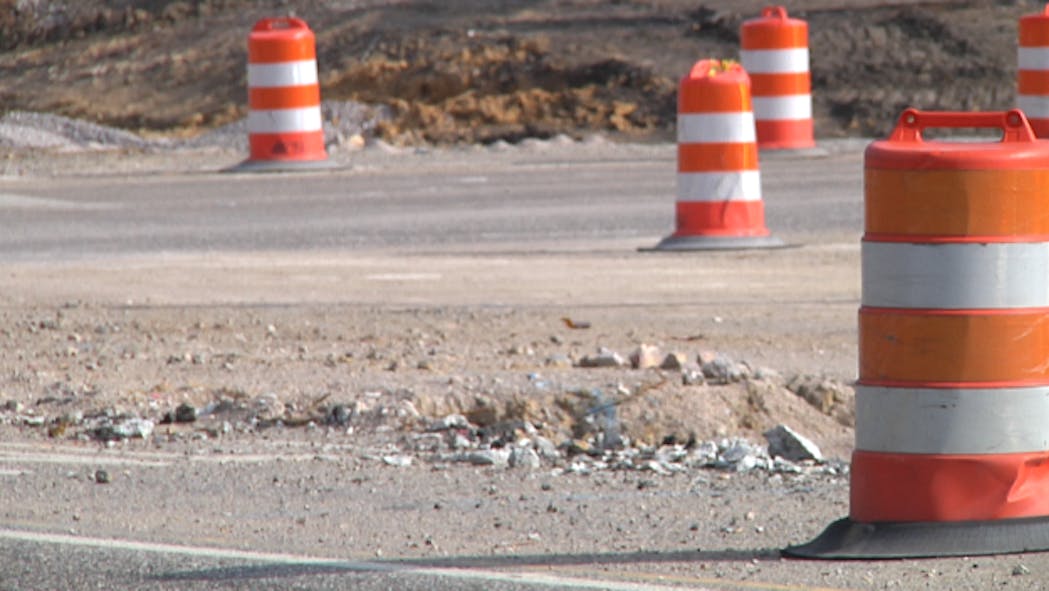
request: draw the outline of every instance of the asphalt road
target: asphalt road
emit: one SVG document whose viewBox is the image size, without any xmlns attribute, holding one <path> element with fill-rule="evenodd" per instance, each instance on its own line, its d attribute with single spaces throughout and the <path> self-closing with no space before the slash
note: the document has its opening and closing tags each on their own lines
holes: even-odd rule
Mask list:
<svg viewBox="0 0 1049 591">
<path fill-rule="evenodd" d="M 548 245 L 600 240 L 634 240 L 643 247 L 674 229 L 674 151 L 668 146 L 641 146 L 630 149 L 532 150 L 480 153 L 412 154 L 392 158 L 374 154 L 352 159 L 342 171 L 291 175 L 257 174 L 219 174 L 179 168 L 179 158 L 171 157 L 167 170 L 133 171 L 111 175 L 74 174 L 52 178 L 4 178 L 0 190 L 0 261 L 60 261 L 95 257 L 188 252 L 298 251 L 373 248 L 427 251 L 507 245 Z M 771 156 L 763 166 L 764 199 L 770 231 L 788 241 L 858 235 L 861 225 L 859 152 L 842 143 L 845 152 L 823 158 L 795 159 Z"/>
<path fill-rule="evenodd" d="M 157 156 L 135 166 L 110 159 L 110 169 L 73 166 L 46 174 L 0 178 L 0 253 L 10 301 L 31 301 L 54 292 L 59 300 L 86 291 L 113 299 L 149 293 L 149 274 L 166 273 L 169 300 L 190 303 L 274 293 L 275 301 L 341 298 L 395 302 L 530 303 L 550 296 L 521 289 L 521 283 L 558 284 L 567 298 L 599 274 L 629 273 L 638 285 L 578 292 L 595 306 L 667 299 L 673 305 L 706 296 L 735 304 L 748 321 L 813 348 L 801 333 L 836 346 L 823 362 L 840 369 L 854 362 L 854 343 L 840 330 L 855 315 L 858 248 L 862 215 L 862 146 L 830 143 L 822 156 L 774 156 L 762 162 L 767 222 L 772 232 L 797 248 L 767 257 L 664 255 L 637 252 L 673 230 L 673 146 L 561 147 L 398 155 L 358 154 L 339 171 L 291 175 L 220 174 L 208 158 Z M 847 511 L 847 482 L 841 478 L 798 484 L 758 475 L 653 481 L 639 473 L 558 477 L 468 468 L 399 471 L 317 441 L 286 442 L 267 438 L 201 450 L 133 448 L 120 451 L 10 443 L 0 444 L 0 589 L 700 589 L 1038 589 L 1049 579 L 1049 556 L 1042 554 L 947 560 L 825 563 L 782 560 L 777 548 L 804 540 Z M 383 263 L 321 295 L 287 287 L 304 264 L 323 265 L 334 256 L 340 265 Z M 201 257 L 269 257 L 277 279 L 204 267 Z M 360 277 L 407 280 L 383 293 L 361 287 Z M 659 281 L 675 267 L 687 291 L 661 290 Z M 564 269 L 523 275 L 518 258 Z M 111 484 L 95 484 L 90 472 L 103 465 L 115 476 Z M 182 292 L 170 286 L 195 275 L 206 277 Z M 375 549 L 369 554 L 344 555 L 341 546 Z M 773 318 L 768 310 L 786 303 L 794 306 Z M 91 284 L 98 264 L 110 274 Z"/>
</svg>

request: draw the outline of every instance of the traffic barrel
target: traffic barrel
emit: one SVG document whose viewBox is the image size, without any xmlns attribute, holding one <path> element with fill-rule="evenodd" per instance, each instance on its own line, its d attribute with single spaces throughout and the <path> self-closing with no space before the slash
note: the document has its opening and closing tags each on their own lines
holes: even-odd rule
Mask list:
<svg viewBox="0 0 1049 591">
<path fill-rule="evenodd" d="M 811 91 L 811 78 L 809 66 L 808 25 L 806 21 L 789 17 L 783 6 L 771 6 L 763 9 L 760 17 L 746 20 L 741 26 L 741 62 L 750 77 L 758 145 L 762 149 L 805 149 L 815 147 Z"/>
<path fill-rule="evenodd" d="M 764 248 L 783 245 L 782 241 L 772 236 L 765 225 L 754 121 L 747 74 L 739 63 L 706 59 L 697 62 L 680 83 L 678 97 L 676 231 L 657 245 L 654 250 L 690 250 Z"/>
<path fill-rule="evenodd" d="M 1049 137 L 1049 4 L 1040 13 L 1023 16 L 1019 20 L 1018 41 L 1017 105 L 1027 116 L 1033 129 L 1038 137 Z"/>
<path fill-rule="evenodd" d="M 331 167 L 325 148 L 316 60 L 315 37 L 305 21 L 291 17 L 261 19 L 255 24 L 249 35 L 247 76 L 249 99 L 249 111 L 247 119 L 250 153 L 249 159 L 230 171 L 282 171 L 325 168 Z"/>
<path fill-rule="evenodd" d="M 849 517 L 833 523 L 813 542 L 784 550 L 787 555 L 815 558 L 889 558 L 955 556 L 1049 550 L 1049 218 L 1044 200 L 1049 191 L 1049 143 L 1037 139 L 1022 111 L 979 113 L 929 112 L 904 111 L 889 139 L 872 143 L 865 152 L 865 232 L 861 246 L 862 292 L 859 316 L 859 378 L 857 382 L 855 449 L 852 456 Z M 1003 132 L 1000 142 L 925 141 L 921 136 L 929 128 L 994 128 Z"/>
</svg>

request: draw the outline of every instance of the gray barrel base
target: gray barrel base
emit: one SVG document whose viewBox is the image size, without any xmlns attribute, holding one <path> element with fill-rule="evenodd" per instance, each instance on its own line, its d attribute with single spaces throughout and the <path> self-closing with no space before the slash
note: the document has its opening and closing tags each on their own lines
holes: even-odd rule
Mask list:
<svg viewBox="0 0 1049 591">
<path fill-rule="evenodd" d="M 782 550 L 783 556 L 810 559 L 895 559 L 970 556 L 1049 551 L 1049 517 L 981 521 L 904 523 L 900 522 L 874 523 L 858 523 L 846 518 L 834 522 L 812 541 Z"/>
<path fill-rule="evenodd" d="M 772 236 L 752 236 L 738 237 L 716 236 L 681 236 L 671 235 L 660 242 L 653 248 L 642 248 L 641 251 L 683 251 L 716 250 L 763 249 L 772 248 L 783 248 L 787 246 L 782 240 Z"/>
<path fill-rule="evenodd" d="M 310 171 L 333 170 L 342 166 L 330 160 L 324 160 L 293 161 L 281 160 L 247 160 L 229 168 L 224 168 L 221 172 L 235 173 L 242 172 L 295 172 Z"/>
</svg>

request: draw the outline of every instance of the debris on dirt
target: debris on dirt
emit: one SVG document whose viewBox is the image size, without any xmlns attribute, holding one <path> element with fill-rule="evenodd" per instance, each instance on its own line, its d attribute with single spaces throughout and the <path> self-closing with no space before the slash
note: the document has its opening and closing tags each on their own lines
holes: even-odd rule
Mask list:
<svg viewBox="0 0 1049 591">
<path fill-rule="evenodd" d="M 661 357 L 661 353 L 658 347 L 642 343 L 639 347 L 632 352 L 630 356 L 630 364 L 633 369 L 652 369 L 660 366 L 662 361 Z"/>
<path fill-rule="evenodd" d="M 851 427 L 855 425 L 855 391 L 849 386 L 840 381 L 821 376 L 805 374 L 800 374 L 795 376 L 787 382 L 786 387 L 822 413 L 835 418 L 840 424 Z"/>
<path fill-rule="evenodd" d="M 192 405 L 188 403 L 181 403 L 176 409 L 174 413 L 173 421 L 177 423 L 191 423 L 197 421 L 197 409 Z"/>
<path fill-rule="evenodd" d="M 93 478 L 96 483 L 101 484 L 108 484 L 111 482 L 111 478 L 107 470 L 99 469 L 94 472 Z"/>
<path fill-rule="evenodd" d="M 751 372 L 750 367 L 744 363 L 738 363 L 727 357 L 714 352 L 702 352 L 698 359 L 704 377 L 712 384 L 727 384 L 739 382 L 750 376 Z"/>
<path fill-rule="evenodd" d="M 763 434 L 768 442 L 768 452 L 771 457 L 783 457 L 781 458 L 794 462 L 810 460 L 820 462 L 823 458 L 818 446 L 786 425 L 781 424 Z"/>
<path fill-rule="evenodd" d="M 135 417 L 112 417 L 107 414 L 90 419 L 87 431 L 95 439 L 102 442 L 110 442 L 128 439 L 148 439 L 156 427 L 152 420 Z"/>
<path fill-rule="evenodd" d="M 667 354 L 659 364 L 659 369 L 674 371 L 680 371 L 685 369 L 688 362 L 688 356 L 682 352 L 676 351 Z"/>
<path fill-rule="evenodd" d="M 592 323 L 584 321 L 576 321 L 569 317 L 563 317 L 561 320 L 568 328 L 573 329 L 589 329 Z"/>
<path fill-rule="evenodd" d="M 615 368 L 627 366 L 627 361 L 618 353 L 609 349 L 602 347 L 595 354 L 585 356 L 578 361 L 578 366 L 582 368 Z"/>
</svg>

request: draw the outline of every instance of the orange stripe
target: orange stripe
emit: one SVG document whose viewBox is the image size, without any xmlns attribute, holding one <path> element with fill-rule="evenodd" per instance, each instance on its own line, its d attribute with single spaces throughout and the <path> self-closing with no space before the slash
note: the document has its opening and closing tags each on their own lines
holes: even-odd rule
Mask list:
<svg viewBox="0 0 1049 591">
<path fill-rule="evenodd" d="M 1043 15 L 1029 15 L 1020 18 L 1018 27 L 1019 29 L 1019 45 L 1022 47 L 1030 47 L 1049 46 L 1049 18 Z"/>
<path fill-rule="evenodd" d="M 753 143 L 684 143 L 678 145 L 678 172 L 696 172 L 758 170 L 758 160 L 757 145 Z"/>
<path fill-rule="evenodd" d="M 1049 67 L 1045 70 L 1019 70 L 1017 79 L 1018 93 L 1030 95 L 1049 95 Z"/>
<path fill-rule="evenodd" d="M 275 63 L 316 59 L 314 35 L 309 30 L 295 29 L 275 31 L 257 32 L 250 33 L 248 45 L 249 63 Z"/>
<path fill-rule="evenodd" d="M 314 132 L 270 134 L 249 134 L 250 154 L 250 159 L 256 161 L 298 161 L 323 160 L 327 158 L 324 143 L 324 135 L 322 129 Z"/>
<path fill-rule="evenodd" d="M 296 108 L 316 106 L 320 104 L 320 93 L 318 85 L 254 88 L 249 89 L 249 105 L 252 110 L 263 110 Z"/>
<path fill-rule="evenodd" d="M 804 94 L 809 94 L 811 89 L 811 80 L 809 72 L 799 73 L 759 74 L 750 74 L 752 96 L 774 96 Z"/>
<path fill-rule="evenodd" d="M 859 314 L 859 381 L 868 385 L 956 386 L 961 385 L 994 387 L 1049 384 L 1049 309 L 1025 309 L 986 311 L 922 311 L 861 307 Z"/>
<path fill-rule="evenodd" d="M 751 94 L 748 87 L 748 78 L 744 76 L 735 76 L 731 78 L 714 77 L 710 78 L 684 78 L 680 84 L 678 96 L 678 113 L 727 112 L 741 112 L 752 111 Z"/>
<path fill-rule="evenodd" d="M 888 454 L 858 450 L 852 454 L 850 493 L 850 518 L 861 523 L 886 522 L 923 522 L 1008 519 L 1049 515 L 1049 453 L 1041 452 L 1011 454 L 967 455 Z"/>
<path fill-rule="evenodd" d="M 947 236 L 1004 237 L 1029 235 L 1042 236 L 1049 235 L 1049 210 L 1044 199 L 1049 190 L 1049 170 L 889 170 L 868 168 L 865 172 L 865 231 L 871 234 L 912 235 L 918 241 L 923 237 Z M 915 157 L 916 166 L 924 161 Z"/>
<path fill-rule="evenodd" d="M 806 22 L 795 19 L 789 19 L 786 24 L 779 24 L 784 21 L 766 22 L 745 22 L 741 27 L 741 49 L 748 50 L 797 48 L 808 48 L 808 28 Z"/>
<path fill-rule="evenodd" d="M 724 201 L 722 202 L 676 202 L 677 229 L 673 237 L 698 236 L 722 236 L 745 237 L 768 236 L 771 232 L 765 227 L 763 201 Z"/>
</svg>

